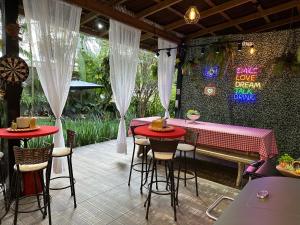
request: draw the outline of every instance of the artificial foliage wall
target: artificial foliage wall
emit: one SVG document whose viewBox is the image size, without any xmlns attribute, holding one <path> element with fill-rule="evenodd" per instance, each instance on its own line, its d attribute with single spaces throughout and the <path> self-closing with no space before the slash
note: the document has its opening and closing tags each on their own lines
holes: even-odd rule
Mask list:
<svg viewBox="0 0 300 225">
<path fill-rule="evenodd" d="M 201 115 L 201 121 L 238 125 L 253 127 L 266 128 L 274 130 L 280 154 L 286 152 L 290 154 L 294 157 L 300 157 L 300 75 L 297 71 L 290 68 L 278 70 L 277 66 L 283 64 L 277 60 L 287 51 L 295 51 L 296 47 L 300 45 L 300 30 L 275 31 L 274 32 L 239 35 L 229 35 L 221 37 L 205 38 L 194 40 L 190 43 L 194 45 L 210 43 L 213 41 L 222 41 L 243 40 L 247 42 L 253 42 L 255 50 L 255 54 L 250 54 L 250 47 L 244 46 L 241 51 L 237 51 L 237 46 L 233 46 L 234 54 L 232 63 L 223 59 L 222 65 L 214 64 L 213 60 L 209 61 L 205 60 L 206 54 L 202 52 L 215 47 L 203 47 L 189 48 L 187 51 L 186 63 L 193 61 L 193 63 L 183 77 L 182 98 L 181 116 L 184 117 L 187 110 L 191 109 L 195 109 L 199 111 Z M 217 66 L 216 76 L 213 69 L 207 72 L 207 66 Z M 244 74 L 244 77 L 239 77 L 238 74 Z"/>
</svg>

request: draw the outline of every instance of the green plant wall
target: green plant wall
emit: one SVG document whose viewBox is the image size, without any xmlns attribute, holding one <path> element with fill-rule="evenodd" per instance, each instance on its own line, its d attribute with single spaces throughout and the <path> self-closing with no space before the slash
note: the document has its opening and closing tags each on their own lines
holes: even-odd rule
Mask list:
<svg viewBox="0 0 300 225">
<path fill-rule="evenodd" d="M 216 79 L 204 79 L 202 72 L 204 64 L 200 62 L 197 66 L 193 67 L 188 75 L 183 77 L 182 98 L 182 102 L 181 115 L 184 116 L 187 110 L 192 108 L 196 109 L 200 112 L 202 121 L 272 129 L 274 130 L 278 147 L 280 154 L 286 152 L 297 158 L 300 157 L 300 74 L 294 74 L 291 76 L 274 76 L 272 72 L 272 62 L 276 57 L 280 56 L 287 46 L 291 44 L 290 35 L 290 31 L 279 31 L 274 32 L 239 35 L 229 35 L 224 37 L 228 40 L 243 40 L 254 43 L 256 51 L 254 55 L 249 54 L 250 47 L 243 47 L 242 51 L 238 52 L 237 50 L 233 65 L 228 69 L 226 74 L 220 74 Z M 262 89 L 257 91 L 258 100 L 254 103 L 237 103 L 232 100 L 232 96 L 234 92 L 235 73 L 238 66 L 258 66 L 261 70 L 258 76 L 258 80 L 262 85 Z M 212 83 L 216 86 L 216 96 L 208 96 L 204 94 L 204 90 L 205 86 Z M 190 60 L 196 56 L 200 55 L 200 48 L 190 48 L 187 53 L 187 60 Z M 204 44 L 214 41 L 210 38 L 200 38 L 191 42 L 190 44 Z M 294 44 L 299 46 L 300 42 L 300 30 L 295 30 L 297 39 Z M 216 41 L 220 37 L 214 37 Z"/>
</svg>

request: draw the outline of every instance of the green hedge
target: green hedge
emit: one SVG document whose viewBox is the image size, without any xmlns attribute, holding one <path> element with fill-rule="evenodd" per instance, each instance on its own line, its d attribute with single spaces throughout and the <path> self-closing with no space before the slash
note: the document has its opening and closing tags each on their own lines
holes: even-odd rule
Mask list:
<svg viewBox="0 0 300 225">
<path fill-rule="evenodd" d="M 67 118 L 63 120 L 63 125 L 64 135 L 66 138 L 66 129 L 70 129 L 75 131 L 77 135 L 76 136 L 76 146 L 80 146 L 97 143 L 117 138 L 118 128 L 119 121 L 115 119 L 116 120 L 110 120 L 104 121 L 96 118 L 80 119 L 71 119 Z M 29 147 L 34 147 L 41 146 L 45 142 L 52 143 L 52 137 L 48 136 L 49 137 L 36 138 L 32 139 L 29 143 Z M 38 125 L 54 125 L 54 119 L 48 118 L 38 118 Z"/>
</svg>

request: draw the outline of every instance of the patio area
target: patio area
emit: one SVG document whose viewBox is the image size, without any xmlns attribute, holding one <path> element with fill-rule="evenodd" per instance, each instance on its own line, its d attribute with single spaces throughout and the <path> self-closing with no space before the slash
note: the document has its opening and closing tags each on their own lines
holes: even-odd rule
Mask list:
<svg viewBox="0 0 300 225">
<path fill-rule="evenodd" d="M 129 151 L 127 155 L 121 155 L 110 150 L 116 148 L 116 140 L 76 148 L 74 154 L 74 174 L 76 181 L 76 193 L 78 205 L 76 209 L 73 208 L 73 200 L 70 196 L 70 190 L 54 191 L 49 193 L 52 194 L 52 212 L 53 224 L 65 225 L 69 224 L 110 225 L 135 225 L 150 224 L 154 225 L 161 224 L 208 225 L 213 224 L 213 220 L 209 219 L 205 213 L 206 209 L 221 195 L 229 196 L 234 198 L 239 192 L 239 190 L 203 179 L 198 178 L 199 190 L 199 197 L 195 197 L 195 192 L 193 184 L 194 180 L 188 181 L 187 188 L 181 183 L 179 194 L 178 223 L 174 222 L 172 209 L 170 206 L 170 196 L 154 196 L 150 208 L 149 220 L 145 221 L 145 209 L 143 205 L 147 195 L 147 189 L 142 196 L 139 189 L 140 181 L 140 177 L 138 173 L 133 173 L 132 182 L 130 187 L 127 186 L 132 147 L 132 138 L 127 138 L 128 146 Z M 18 224 L 26 225 L 31 224 L 48 224 L 48 219 L 42 220 L 42 216 L 40 212 L 36 212 L 32 214 L 20 214 Z M 213 212 L 216 216 L 221 215 L 223 211 L 229 204 L 229 202 L 224 202 Z M 8 215 L 3 219 L 2 224 L 5 225 L 12 224 L 13 218 L 13 213 L 11 210 Z M 64 184 L 59 182 L 53 183 L 54 186 Z M 160 174 L 165 173 L 160 167 Z"/>
</svg>

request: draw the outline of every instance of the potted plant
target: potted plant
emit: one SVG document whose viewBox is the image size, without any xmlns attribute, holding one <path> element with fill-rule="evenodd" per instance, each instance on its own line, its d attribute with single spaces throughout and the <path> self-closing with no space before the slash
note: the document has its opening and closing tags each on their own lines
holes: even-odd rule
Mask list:
<svg viewBox="0 0 300 225">
<path fill-rule="evenodd" d="M 191 123 L 193 123 L 200 118 L 200 114 L 197 110 L 193 109 L 189 109 L 187 112 L 187 118 L 191 120 Z"/>
<path fill-rule="evenodd" d="M 286 153 L 284 154 L 281 156 L 280 156 L 278 160 L 279 164 L 282 168 L 286 168 L 287 166 L 291 166 L 294 160 L 289 154 Z"/>
</svg>

